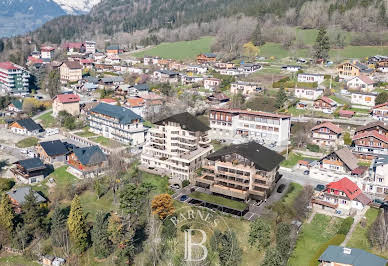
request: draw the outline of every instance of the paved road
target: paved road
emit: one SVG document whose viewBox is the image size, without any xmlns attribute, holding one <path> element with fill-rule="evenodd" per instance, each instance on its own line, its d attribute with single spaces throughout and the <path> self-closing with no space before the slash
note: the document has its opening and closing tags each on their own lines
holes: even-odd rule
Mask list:
<svg viewBox="0 0 388 266">
<path fill-rule="evenodd" d="M 283 175 L 281 180 L 288 180 L 291 182 L 295 182 L 300 184 L 304 186 L 306 185 L 310 185 L 314 187 L 319 184 L 325 184 L 329 183 L 321 180 L 311 178 L 309 175 L 304 175 L 302 171 L 300 170 L 292 170 L 292 172 L 290 172 L 279 170 L 279 173 Z"/>
</svg>

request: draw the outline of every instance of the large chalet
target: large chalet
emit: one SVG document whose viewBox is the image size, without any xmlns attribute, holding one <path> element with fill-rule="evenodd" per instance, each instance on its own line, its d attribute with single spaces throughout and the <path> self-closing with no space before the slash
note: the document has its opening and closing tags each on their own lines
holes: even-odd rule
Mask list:
<svg viewBox="0 0 388 266">
<path fill-rule="evenodd" d="M 341 139 L 342 129 L 336 125 L 330 122 L 325 122 L 327 123 L 322 123 L 318 125 L 317 125 L 311 129 L 313 143 L 323 146 L 334 146 L 340 144 Z"/>
</svg>

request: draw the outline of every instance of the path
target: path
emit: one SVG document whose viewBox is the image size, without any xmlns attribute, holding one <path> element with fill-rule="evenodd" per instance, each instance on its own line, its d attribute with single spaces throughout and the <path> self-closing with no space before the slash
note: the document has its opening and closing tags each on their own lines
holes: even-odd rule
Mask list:
<svg viewBox="0 0 388 266">
<path fill-rule="evenodd" d="M 51 107 L 50 109 L 48 109 L 44 111 L 39 113 L 32 117 L 33 120 L 35 120 L 39 118 L 41 116 L 52 111 Z"/>
<path fill-rule="evenodd" d="M 316 212 L 317 211 L 313 210 L 310 216 L 306 222 L 308 224 L 310 224 L 314 217 L 316 213 Z"/>
<path fill-rule="evenodd" d="M 352 234 L 356 227 L 359 223 L 362 218 L 364 217 L 366 212 L 369 208 L 369 206 L 367 206 L 367 207 L 363 209 L 361 213 L 355 216 L 354 221 L 347 235 L 346 236 L 345 240 L 342 242 L 341 246 L 345 247 L 350 239 L 351 239 Z"/>
</svg>

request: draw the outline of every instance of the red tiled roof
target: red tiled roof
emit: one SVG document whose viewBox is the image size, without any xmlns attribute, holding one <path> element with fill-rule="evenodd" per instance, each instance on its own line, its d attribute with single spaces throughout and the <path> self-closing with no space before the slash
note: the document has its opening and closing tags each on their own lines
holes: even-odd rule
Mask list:
<svg viewBox="0 0 388 266">
<path fill-rule="evenodd" d="M 364 173 L 368 170 L 368 167 L 366 166 L 361 166 L 357 167 L 358 168 L 352 170 L 351 173 L 352 174 L 358 175 L 362 175 Z"/>
<path fill-rule="evenodd" d="M 354 140 L 360 139 L 368 137 L 373 137 L 385 142 L 386 143 L 388 143 L 388 136 L 381 134 L 377 133 L 379 132 L 375 130 L 371 131 L 368 131 L 361 133 L 358 134 L 353 137 L 353 141 Z"/>
<path fill-rule="evenodd" d="M 80 97 L 78 95 L 72 94 L 60 94 L 55 97 L 59 102 L 63 103 L 67 103 L 78 102 L 80 101 Z"/>
<path fill-rule="evenodd" d="M 359 196 L 362 192 L 360 188 L 353 182 L 347 178 L 345 177 L 340 180 L 335 182 L 332 182 L 326 185 L 326 189 L 332 189 L 344 192 L 347 196 L 348 198 L 352 200 Z"/>
<path fill-rule="evenodd" d="M 139 107 L 144 106 L 145 103 L 143 98 L 137 97 L 130 97 L 132 98 L 128 98 L 126 104 L 131 107 Z"/>
<path fill-rule="evenodd" d="M 94 60 L 92 59 L 82 59 L 79 61 L 83 64 L 90 64 L 94 62 Z"/>
<path fill-rule="evenodd" d="M 110 104 L 113 103 L 117 103 L 117 101 L 113 99 L 107 98 L 103 98 L 105 99 L 101 99 L 98 101 Z"/>
<path fill-rule="evenodd" d="M 331 105 L 335 105 L 337 103 L 335 101 L 325 96 L 324 96 L 319 99 L 316 100 L 321 100 Z"/>
<path fill-rule="evenodd" d="M 356 113 L 354 111 L 348 110 L 340 110 L 339 113 L 341 115 L 353 115 Z"/>
<path fill-rule="evenodd" d="M 36 58 L 32 56 L 29 56 L 28 58 L 28 62 L 34 63 L 35 64 L 39 63 L 43 63 L 43 60 L 39 58 Z"/>
<path fill-rule="evenodd" d="M 69 49 L 73 48 L 80 49 L 82 47 L 83 43 L 77 42 L 69 42 L 71 43 L 66 43 L 62 46 L 65 48 Z"/>
<path fill-rule="evenodd" d="M 20 69 L 20 68 L 11 62 L 0 62 L 0 68 L 10 70 L 15 70 Z"/>
<path fill-rule="evenodd" d="M 278 114 L 270 113 L 258 111 L 252 111 L 237 109 L 228 109 L 216 108 L 212 108 L 211 111 L 216 111 L 229 113 L 244 114 L 256 115 L 269 117 L 278 118 L 289 118 L 292 117 L 288 115 L 284 115 Z"/>
<path fill-rule="evenodd" d="M 43 48 L 42 46 L 40 50 L 43 51 L 48 51 L 49 52 L 54 50 L 56 49 L 50 46 L 44 46 Z"/>
<path fill-rule="evenodd" d="M 364 75 L 360 75 L 359 78 L 360 80 L 369 85 L 374 83 L 374 81 L 369 77 Z"/>
<path fill-rule="evenodd" d="M 299 160 L 298 163 L 300 165 L 304 165 L 308 166 L 309 164 L 309 162 L 304 160 Z"/>
<path fill-rule="evenodd" d="M 338 134 L 342 133 L 342 129 L 336 125 L 330 122 L 324 122 L 326 123 L 322 123 L 318 125 L 317 125 L 311 129 L 312 131 L 318 129 L 319 129 L 323 127 L 325 127 L 329 129 L 335 133 Z"/>
<path fill-rule="evenodd" d="M 388 102 L 385 102 L 385 103 L 374 106 L 373 109 L 380 108 L 381 107 L 388 106 Z"/>
</svg>

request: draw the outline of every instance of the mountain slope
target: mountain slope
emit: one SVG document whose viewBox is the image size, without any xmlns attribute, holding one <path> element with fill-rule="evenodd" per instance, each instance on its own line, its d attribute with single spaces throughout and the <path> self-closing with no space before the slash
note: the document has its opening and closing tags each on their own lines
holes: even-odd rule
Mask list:
<svg viewBox="0 0 388 266">
<path fill-rule="evenodd" d="M 19 35 L 34 30 L 51 19 L 68 14 L 84 14 L 88 11 L 101 0 L 0 0 L 0 37 L 5 37 Z"/>
</svg>

